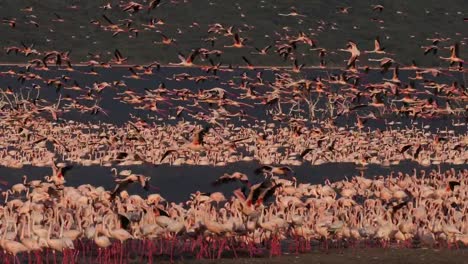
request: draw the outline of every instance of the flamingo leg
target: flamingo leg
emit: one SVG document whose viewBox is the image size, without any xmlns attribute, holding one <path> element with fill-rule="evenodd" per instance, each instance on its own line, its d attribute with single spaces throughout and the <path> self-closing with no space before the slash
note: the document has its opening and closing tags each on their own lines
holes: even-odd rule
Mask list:
<svg viewBox="0 0 468 264">
<path fill-rule="evenodd" d="M 210 259 L 214 259 L 215 250 L 216 250 L 218 240 L 213 237 L 211 241 L 211 249 L 209 253 L 210 253 Z"/>
<path fill-rule="evenodd" d="M 34 253 L 35 255 L 36 263 L 42 263 L 42 258 L 41 254 L 38 254 L 40 253 L 36 250 Z"/>
<path fill-rule="evenodd" d="M 149 241 L 148 256 L 148 262 L 151 263 L 153 262 L 153 246 L 154 248 L 152 241 Z"/>
<path fill-rule="evenodd" d="M 120 259 L 119 263 L 122 264 L 123 264 L 123 248 L 124 250 L 123 246 L 123 242 L 121 240 L 120 245 Z"/>
<path fill-rule="evenodd" d="M 202 242 L 201 247 L 202 245 L 201 255 L 203 259 L 203 256 L 209 257 L 210 256 L 209 243 L 203 238 L 202 237 Z"/>
<path fill-rule="evenodd" d="M 173 263 L 173 260 L 174 246 L 176 238 L 174 237 L 175 238 L 171 238 L 170 245 L 170 262 Z"/>
<path fill-rule="evenodd" d="M 129 247 L 133 248 L 132 245 L 134 245 L 134 241 L 132 239 L 129 244 L 128 241 L 124 246 L 124 254 L 126 261 L 127 264 L 129 261 L 130 253 L 135 251 L 133 250 L 129 250 L 128 251 Z"/>
<path fill-rule="evenodd" d="M 148 240 L 144 239 L 146 240 L 142 240 L 141 243 L 138 244 L 138 248 L 137 252 L 139 252 L 139 263 L 143 263 L 143 260 L 145 256 L 145 253 L 144 253 L 146 246 L 146 241 Z"/>
<path fill-rule="evenodd" d="M 159 253 L 160 255 L 163 254 L 163 241 L 161 236 L 160 241 L 160 252 Z"/>
<path fill-rule="evenodd" d="M 258 252 L 257 251 L 256 244 L 255 246 L 255 241 L 253 240 L 247 242 L 247 246 L 249 251 L 250 258 L 254 257 Z"/>
<path fill-rule="evenodd" d="M 219 244 L 218 253 L 217 258 L 220 259 L 226 243 L 226 238 L 223 238 Z"/>
<path fill-rule="evenodd" d="M 106 247 L 104 254 L 105 256 L 104 260 L 104 264 L 106 264 L 111 261 L 111 249 L 107 249 Z"/>
<path fill-rule="evenodd" d="M 203 253 L 205 249 L 204 248 L 204 240 L 202 236 L 200 234 L 200 243 L 199 241 L 200 247 L 199 252 L 197 254 L 197 259 L 199 259 L 203 258 Z M 195 250 L 195 247 L 194 248 Z"/>
<path fill-rule="evenodd" d="M 236 259 L 238 258 L 238 256 L 236 250 L 236 249 L 233 242 L 233 238 L 230 238 L 229 240 L 230 246 L 233 252 Z"/>
</svg>

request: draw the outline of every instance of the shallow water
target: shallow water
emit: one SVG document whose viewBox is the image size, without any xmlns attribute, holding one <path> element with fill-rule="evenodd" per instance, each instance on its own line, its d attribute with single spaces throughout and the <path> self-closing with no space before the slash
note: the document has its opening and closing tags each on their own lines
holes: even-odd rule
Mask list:
<svg viewBox="0 0 468 264">
<path fill-rule="evenodd" d="M 265 112 L 274 108 L 258 104 L 262 100 L 238 99 L 239 95 L 246 92 L 237 88 L 242 82 L 239 76 L 244 72 L 253 80 L 249 82 L 256 82 L 256 71 L 248 71 L 237 69 L 230 72 L 218 72 L 218 81 L 211 78 L 204 82 L 197 83 L 189 80 L 175 81 L 172 77 L 178 74 L 187 73 L 193 76 L 207 75 L 199 68 L 162 67 L 160 71 L 154 70 L 154 74 L 147 76 L 143 75 L 143 80 L 128 79 L 123 76 L 131 75 L 126 67 L 102 68 L 95 68 L 99 75 L 95 76 L 82 73 L 89 71 L 90 67 L 79 67 L 73 72 L 67 72 L 63 70 L 55 70 L 52 66 L 50 71 L 31 71 L 41 75 L 45 79 L 58 78 L 65 74 L 80 85 L 84 90 L 79 92 L 61 88 L 62 98 L 70 97 L 74 98 L 87 92 L 87 87 L 93 87 L 93 83 L 110 82 L 122 80 L 126 83 L 127 87 L 107 88 L 101 93 L 97 95 L 99 105 L 105 110 L 108 116 L 102 114 L 94 115 L 72 111 L 60 115 L 59 119 L 97 123 L 101 121 L 121 125 L 130 120 L 131 115 L 137 116 L 157 124 L 163 123 L 174 124 L 182 119 L 167 118 L 175 115 L 177 105 L 193 110 L 193 114 L 200 112 L 210 115 L 210 106 L 205 103 L 200 103 L 200 108 L 187 106 L 193 103 L 193 100 L 183 101 L 170 99 L 165 102 L 158 103 L 158 107 L 164 112 L 158 113 L 147 110 L 135 109 L 135 105 L 126 104 L 119 100 L 114 99 L 118 93 L 128 90 L 135 91 L 137 96 L 143 96 L 146 89 L 155 89 L 163 82 L 169 91 L 176 89 L 186 88 L 194 92 L 215 87 L 221 87 L 228 92 L 227 98 L 253 106 L 243 106 L 239 107 L 225 106 L 229 112 L 234 113 L 244 110 L 249 117 L 242 120 L 236 116 L 227 121 L 239 125 L 246 125 L 253 124 L 256 119 L 281 124 Z M 417 118 L 414 123 L 411 118 L 391 113 L 386 113 L 380 118 L 374 120 L 370 119 L 364 125 L 366 129 L 386 129 L 386 122 L 396 122 L 390 127 L 395 128 L 409 127 L 413 124 L 419 127 L 430 125 L 428 129 L 433 131 L 447 128 L 461 134 L 466 132 L 465 114 L 428 118 Z M 25 97 L 33 84 L 41 85 L 40 97 L 52 102 L 56 102 L 59 96 L 54 87 L 48 85 L 41 80 L 34 80 L 26 81 L 22 84 L 15 78 L 5 76 L 0 81 L 0 87 L 11 87 L 15 91 L 22 91 Z M 331 75 L 342 73 L 338 70 L 306 69 L 298 74 L 292 74 L 295 80 L 306 78 L 310 80 L 319 77 L 325 80 Z M 441 84 L 450 84 L 455 81 L 462 85 L 465 81 L 463 74 L 459 72 L 449 72 L 436 78 L 431 75 L 424 75 L 429 79 Z M 366 75 L 361 75 L 360 84 L 381 83 L 383 78 L 391 78 L 392 72 L 390 71 L 383 75 L 375 70 Z M 443 108 L 447 99 L 425 93 L 435 89 L 423 88 L 421 80 L 416 86 L 418 92 L 416 96 L 420 99 L 427 99 L 431 96 Z M 313 126 L 319 126 L 318 122 L 328 117 L 322 112 L 317 112 L 315 119 L 311 119 L 308 114 L 294 114 L 290 117 L 302 118 Z M 335 119 L 337 126 L 354 126 L 356 119 L 355 114 L 348 116 L 340 116 Z M 315 109 L 326 109 L 327 98 L 323 95 L 319 98 L 316 93 L 311 97 L 319 102 Z M 400 78 L 404 84 L 410 81 L 406 78 L 414 75 L 414 71 L 408 70 L 400 70 Z M 270 70 L 263 70 L 264 84 L 274 81 L 274 73 Z M 372 112 L 379 113 L 375 109 L 368 107 L 362 109 L 354 110 L 357 114 L 364 116 Z M 254 89 L 260 96 L 273 89 L 264 86 Z M 25 71 L 22 67 L 0 66 L 0 71 L 11 69 L 18 71 Z M 466 103 L 451 100 L 453 107 L 465 108 Z M 283 102 L 282 107 L 284 113 L 288 113 L 292 104 Z M 193 117 L 183 112 L 181 118 L 187 121 L 196 121 Z M 337 85 L 331 85 L 331 91 L 336 94 L 343 93 Z M 96 102 L 79 100 L 82 104 L 91 106 Z M 236 86 L 231 86 L 225 83 L 231 79 L 235 81 Z M 401 99 L 401 96 L 397 98 L 388 98 L 386 105 L 391 104 L 390 99 Z M 32 91 L 29 97 L 35 97 L 38 91 Z M 452 124 L 465 122 L 464 126 L 456 126 Z M 367 99 L 363 97 L 360 104 L 367 103 Z M 62 99 L 61 106 L 69 103 Z M 73 82 L 69 80 L 67 86 L 72 86 Z M 302 109 L 306 109 L 306 104 L 301 104 Z"/>
<path fill-rule="evenodd" d="M 164 114 L 137 109 L 114 98 L 116 94 L 128 89 L 144 96 L 145 89 L 153 89 L 163 82 L 169 91 L 182 88 L 187 88 L 193 91 L 216 87 L 221 87 L 227 90 L 229 98 L 251 104 L 258 103 L 258 100 L 238 100 L 241 91 L 237 87 L 224 84 L 226 80 L 232 79 L 239 85 L 241 81 L 240 76 L 244 71 L 240 69 L 218 73 L 219 80 L 210 79 L 201 83 L 186 80 L 178 81 L 173 80 L 172 75 L 186 73 L 195 76 L 204 75 L 200 68 L 190 68 L 164 67 L 149 76 L 143 76 L 144 80 L 137 80 L 122 78 L 130 73 L 125 67 L 115 67 L 111 69 L 97 68 L 99 76 L 87 75 L 83 73 L 89 71 L 90 67 L 77 67 L 75 72 L 66 72 L 62 70 L 36 71 L 45 79 L 51 79 L 66 74 L 82 87 L 92 87 L 94 82 L 110 82 L 122 79 L 126 82 L 127 88 L 107 88 L 98 95 L 99 104 L 107 111 L 108 116 L 83 113 L 72 111 L 59 116 L 59 122 L 75 121 L 96 123 L 103 122 L 121 125 L 132 119 L 131 115 L 139 116 L 160 125 L 164 123 L 173 124 L 181 120 L 168 118 L 174 115 L 176 105 L 188 106 L 191 102 L 169 100 L 173 105 L 161 104 L 161 109 L 168 111 Z M 259 164 L 254 162 L 237 162 L 224 167 L 202 166 L 175 166 L 163 165 L 159 166 L 145 165 L 126 167 L 136 173 L 140 173 L 152 177 L 151 184 L 159 189 L 160 193 L 171 201 L 185 201 L 190 194 L 198 190 L 205 192 L 222 191 L 228 195 L 240 184 L 229 184 L 214 188 L 211 183 L 223 174 L 237 171 L 247 173 L 253 182 L 259 181 L 263 178 L 252 173 Z M 360 169 L 353 163 L 330 163 L 317 166 L 306 164 L 294 168 L 298 182 L 322 183 L 326 179 L 334 181 L 361 174 Z M 67 177 L 67 184 L 75 186 L 87 183 L 112 189 L 114 185 L 110 168 L 95 166 L 75 166 Z M 25 81 L 22 85 L 15 78 L 5 77 L 0 80 L 0 87 L 10 86 L 16 91 L 21 91 L 25 96 L 34 83 L 41 85 L 40 97 L 54 103 L 58 97 L 56 89 L 40 80 Z M 457 134 L 466 132 L 466 126 L 454 126 L 453 122 L 463 122 L 464 116 L 441 117 L 429 119 L 418 119 L 412 124 L 420 128 L 428 124 L 427 131 L 452 130 Z M 20 176 L 25 174 L 32 178 L 39 178 L 51 173 L 50 168 L 41 168 L 25 166 L 21 169 L 0 168 L 0 179 L 13 184 L 20 181 Z M 252 117 L 244 120 L 233 118 L 226 122 L 248 126 L 253 125 L 258 119 L 284 126 L 287 122 L 273 121 L 271 115 L 266 115 L 266 106 L 256 106 L 252 108 L 248 107 L 233 108 L 227 107 L 230 112 L 244 110 Z M 365 129 L 397 129 L 411 126 L 411 119 L 387 113 L 383 118 L 367 121 Z M 392 171 L 400 171 L 411 173 L 413 169 L 428 169 L 436 167 L 422 167 L 412 162 L 402 162 L 399 166 L 385 167 L 370 165 L 364 170 L 365 176 L 387 175 Z M 340 74 L 339 70 L 322 70 L 308 69 L 295 76 L 296 79 L 306 78 L 311 80 L 318 76 L 327 79 L 330 74 Z M 391 71 L 383 75 L 377 71 L 371 71 L 368 75 L 361 75 L 361 84 L 374 83 L 381 81 L 383 77 L 391 79 Z M 427 76 L 441 83 L 464 82 L 463 74 L 456 72 L 437 77 Z M 339 117 L 335 120 L 338 126 L 353 126 L 355 121 L 354 117 Z M 62 98 L 69 96 L 75 98 L 87 90 L 77 92 L 61 88 Z M 407 82 L 409 76 L 414 76 L 414 71 L 402 70 L 399 75 L 403 82 Z M 264 70 L 264 84 L 274 80 L 274 71 Z M 21 72 L 25 69 L 18 67 L 0 66 L 0 72 L 11 68 Z M 316 120 L 307 120 L 307 126 L 321 126 Z M 138 186 L 132 186 L 129 191 L 143 194 Z M 183 115 L 183 120 L 201 122 L 187 115 Z M 198 111 L 207 111 L 210 107 L 203 103 Z M 246 71 L 250 78 L 255 79 L 256 71 Z M 332 92 L 340 93 L 339 88 L 332 84 Z M 358 110 L 361 115 L 371 112 L 369 109 Z M 325 98 L 323 98 L 317 108 L 324 108 Z M 259 87 L 258 92 L 271 90 L 271 88 Z M 421 98 L 428 98 L 427 93 L 417 95 Z M 418 91 L 428 90 L 418 84 Z M 31 91 L 30 97 L 36 96 L 37 91 Z M 397 122 L 393 125 L 385 125 L 391 121 Z M 436 98 L 442 104 L 443 98 Z M 62 100 L 62 106 L 69 103 Z M 454 168 L 467 168 L 462 165 Z M 443 170 L 449 166 L 442 165 Z M 69 80 L 68 85 L 74 84 Z"/>
<path fill-rule="evenodd" d="M 186 80 L 176 81 L 171 76 L 186 72 L 193 76 L 207 75 L 198 68 L 183 68 L 165 67 L 142 80 L 127 79 L 128 66 L 109 69 L 97 68 L 98 76 L 86 75 L 91 67 L 80 67 L 76 63 L 89 59 L 88 53 L 100 54 L 102 62 L 111 59 L 113 49 L 119 49 L 128 59 L 128 63 L 146 63 L 156 60 L 165 63 L 177 61 L 177 52 L 186 53 L 197 47 L 223 50 L 222 57 L 211 57 L 214 61 L 229 65 L 244 65 L 241 56 L 247 56 L 255 65 L 291 65 L 292 61 L 282 59 L 271 49 L 266 56 L 252 55 L 253 48 L 282 43 L 280 35 L 294 36 L 303 31 L 322 47 L 327 48 L 326 65 L 343 67 L 349 54 L 336 50 L 344 47 L 348 39 L 355 40 L 362 52 L 357 65 L 374 67 L 379 64 L 367 59 L 381 57 L 376 54 L 367 55 L 364 51 L 373 48 L 373 39 L 377 34 L 389 55 L 401 65 L 409 65 L 413 59 L 423 66 L 446 68 L 448 63 L 438 58 L 450 54 L 444 47 L 457 42 L 461 43 L 460 58 L 467 58 L 466 34 L 461 33 L 466 26 L 465 1 L 453 0 L 449 4 L 441 5 L 440 1 L 414 0 L 381 1 L 385 8 L 383 12 L 372 11 L 373 0 L 325 1 L 318 0 L 300 1 L 237 1 L 233 5 L 219 0 L 165 1 L 155 10 L 130 14 L 121 10 L 115 0 L 111 1 L 113 9 L 103 10 L 101 1 L 68 1 L 50 0 L 36 1 L 27 12 L 23 1 L 1 0 L 0 5 L 1 18 L 15 20 L 15 29 L 4 22 L 0 26 L 1 31 L 0 46 L 31 45 L 42 53 L 55 49 L 70 50 L 75 72 L 67 72 L 53 67 L 47 72 L 31 70 L 46 79 L 59 78 L 65 74 L 85 89 L 79 92 L 61 89 L 62 107 L 68 103 L 67 99 L 82 95 L 96 82 L 125 80 L 127 88 L 107 88 L 97 96 L 97 102 L 109 115 L 92 115 L 72 110 L 59 116 L 59 122 L 77 121 L 98 124 L 102 122 L 123 125 L 135 115 L 157 125 L 172 124 L 182 120 L 204 124 L 206 120 L 197 119 L 185 113 L 179 119 L 173 118 L 176 106 L 188 107 L 193 101 L 175 101 L 173 96 L 158 105 L 163 114 L 141 109 L 114 99 L 120 91 L 131 90 L 139 96 L 163 83 L 172 91 L 183 88 L 195 91 L 221 86 L 229 92 L 228 98 L 254 106 L 226 107 L 232 114 L 244 110 L 249 117 L 244 119 L 232 118 L 225 122 L 240 126 L 251 126 L 259 120 L 286 127 L 290 117 L 301 118 L 308 127 L 317 127 L 328 116 L 322 111 L 312 118 L 306 114 L 294 114 L 282 121 L 275 120 L 267 112 L 277 107 L 258 104 L 260 100 L 239 99 L 242 69 L 237 68 L 230 72 L 219 72 L 216 80 L 212 78 L 202 83 Z M 199 190 L 203 192 L 221 191 L 228 195 L 241 186 L 238 182 L 215 187 L 210 184 L 222 174 L 238 171 L 248 174 L 252 182 L 260 182 L 264 176 L 253 174 L 258 162 L 238 162 L 223 167 L 203 166 L 158 166 L 146 165 L 119 167 L 151 177 L 151 192 L 159 192 L 170 201 L 180 202 L 188 200 L 189 194 Z M 268 258 L 234 259 L 228 254 L 222 256 L 228 259 L 212 261 L 218 263 L 467 263 L 467 248 L 455 251 L 414 249 L 410 250 L 390 248 L 380 249 L 367 248 L 339 249 L 322 252 L 317 244 L 313 251 L 299 256 L 288 256 L 290 252 L 278 258 Z M 460 111 L 459 115 L 411 118 L 387 112 L 375 120 L 370 119 L 363 125 L 366 130 L 407 128 L 414 126 L 433 132 L 446 129 L 458 134 L 467 134 L 467 102 L 432 94 L 434 89 L 423 88 L 424 79 L 416 82 L 415 96 L 420 100 L 433 99 L 444 109 L 448 99 Z M 447 165 L 422 167 L 412 162 L 403 162 L 397 166 L 385 167 L 373 165 L 363 168 L 350 163 L 330 163 L 318 166 L 306 164 L 294 168 L 298 182 L 321 183 L 327 179 L 337 181 L 363 173 L 369 178 L 397 171 L 412 173 L 413 169 L 426 170 L 467 169 L 466 165 Z M 67 185 L 76 186 L 87 183 L 113 190 L 114 179 L 109 167 L 76 165 L 66 176 Z M 60 94 L 42 80 L 18 82 L 17 78 L 0 74 L 0 90 L 11 86 L 15 92 L 37 94 L 31 87 L 35 84 L 41 85 L 41 97 L 48 101 L 40 106 L 55 102 Z M 31 179 L 39 179 L 52 172 L 50 168 L 26 166 L 20 169 L 0 167 L 1 192 L 21 181 L 21 176 L 25 174 Z M 222 46 L 232 43 L 232 37 L 219 35 L 216 44 L 210 44 L 203 39 L 216 35 L 205 32 L 212 23 L 220 23 L 225 27 L 232 25 L 235 31 L 247 39 L 245 48 L 231 49 Z M 102 14 L 117 22 L 131 17 L 133 26 L 140 32 L 138 37 L 126 32 L 114 37 L 112 33 L 89 23 L 93 19 L 107 26 Z M 465 73 L 444 71 L 438 78 L 425 73 L 424 78 L 439 84 L 449 84 L 455 81 L 467 88 Z M 339 116 L 334 120 L 337 126 L 353 129 L 358 115 L 377 114 L 377 109 L 370 107 L 356 109 L 350 116 Z M 300 64 L 318 65 L 317 54 L 306 45 L 300 44 L 294 54 Z M 392 76 L 391 71 L 385 74 L 373 70 L 368 74 L 360 74 L 360 90 L 366 93 L 365 84 L 380 83 Z M 331 74 L 341 74 L 340 70 L 305 69 L 300 74 L 292 74 L 295 80 L 305 78 L 312 80 L 317 77 L 328 79 Z M 275 72 L 263 69 L 245 72 L 255 82 L 255 75 L 262 70 L 265 85 L 254 90 L 263 96 L 272 90 L 268 83 L 274 81 Z M 437 34 L 451 39 L 439 45 L 439 54 L 424 54 L 421 45 L 430 45 L 430 38 Z M 39 56 L 25 57 L 19 54 L 0 52 L 0 62 L 26 62 Z M 82 258 L 87 248 L 77 247 L 81 258 L 76 263 L 97 262 L 97 250 Z M 159 31 L 178 41 L 170 46 L 151 44 L 160 39 Z M 167 23 L 148 31 L 143 24 L 154 18 L 163 20 Z M 326 110 L 327 98 L 315 93 L 312 98 L 318 100 L 317 109 Z M 194 111 L 212 115 L 211 106 L 202 102 Z M 400 70 L 403 88 L 415 71 Z M 303 16 L 289 17 L 278 15 L 289 12 L 293 4 Z M 128 264 L 145 262 L 145 254 L 127 259 Z M 346 94 L 339 85 L 332 85 L 328 88 L 332 94 Z M 18 72 L 25 72 L 24 68 L 13 66 L 0 66 L 0 72 L 12 69 Z M 181 262 L 206 263 L 210 261 L 186 259 L 179 255 L 176 260 Z M 136 184 L 129 189 L 129 193 L 147 194 Z M 352 6 L 351 12 L 337 12 L 344 4 Z M 31 254 L 22 254 L 20 262 L 30 262 Z M 366 97 L 347 107 L 370 102 Z M 282 102 L 283 110 L 287 113 L 292 103 Z M 7 256 L 0 251 L 0 263 L 7 262 Z M 401 96 L 384 99 L 388 105 Z M 163 253 L 157 261 L 166 261 L 169 257 Z M 208 64 L 198 56 L 195 63 Z M 93 105 L 94 101 L 80 102 L 87 106 Z M 62 22 L 54 22 L 54 17 L 63 17 Z M 42 252 L 49 263 L 49 252 Z M 50 120 L 49 112 L 40 114 Z M 132 243 L 132 255 L 138 254 Z M 223 83 L 232 79 L 235 85 Z M 58 262 L 66 262 L 62 254 Z M 394 106 L 400 108 L 402 103 L 398 102 Z"/>
<path fill-rule="evenodd" d="M 212 182 L 225 173 L 232 173 L 237 171 L 247 174 L 252 183 L 261 181 L 265 176 L 254 174 L 254 170 L 260 166 L 257 162 L 237 162 L 224 167 L 202 166 L 176 166 L 162 165 L 158 166 L 146 165 L 115 167 L 119 170 L 128 169 L 135 173 L 151 177 L 151 188 L 149 193 L 157 192 L 170 201 L 179 202 L 187 201 L 189 194 L 197 191 L 206 192 L 222 191 L 228 197 L 232 194 L 232 190 L 243 187 L 240 183 L 229 183 L 213 187 Z M 315 166 L 307 164 L 300 166 L 291 166 L 295 172 L 298 183 L 311 183 L 315 184 L 322 183 L 327 179 L 333 182 L 354 176 L 359 176 L 362 170 L 365 177 L 371 177 L 390 174 L 392 171 L 413 174 L 413 168 L 426 171 L 439 168 L 435 166 L 423 167 L 411 162 L 403 162 L 397 166 L 385 167 L 374 165 L 369 165 L 365 169 L 350 163 L 331 163 Z M 114 187 L 113 174 L 108 167 L 92 166 L 81 166 L 77 165 L 66 174 L 66 185 L 75 186 L 83 184 L 90 184 L 96 186 L 102 186 L 111 191 Z M 0 167 L 0 181 L 7 181 L 9 186 L 4 186 L 3 189 L 21 181 L 22 175 L 27 175 L 29 179 L 38 179 L 51 174 L 51 169 L 46 167 L 25 166 L 19 169 Z M 136 184 L 129 188 L 129 193 L 148 194 Z M 468 167 L 464 165 L 456 166 L 443 164 L 439 167 L 443 171 L 449 168 L 462 169 Z"/>
</svg>

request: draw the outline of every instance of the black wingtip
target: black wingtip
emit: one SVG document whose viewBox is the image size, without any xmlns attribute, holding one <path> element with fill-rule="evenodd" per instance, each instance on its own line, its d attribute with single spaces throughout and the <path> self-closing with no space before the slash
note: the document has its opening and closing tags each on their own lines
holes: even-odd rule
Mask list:
<svg viewBox="0 0 468 264">
<path fill-rule="evenodd" d="M 449 186 L 451 191 L 454 191 L 455 186 L 460 186 L 460 182 L 456 181 L 449 181 Z"/>
<path fill-rule="evenodd" d="M 263 173 L 264 171 L 264 167 L 261 167 L 256 169 L 255 168 L 254 173 L 258 175 Z"/>
<path fill-rule="evenodd" d="M 169 214 L 164 210 L 158 207 L 156 207 L 158 211 L 160 216 L 164 216 L 169 217 Z"/>
<path fill-rule="evenodd" d="M 118 214 L 119 219 L 121 224 L 121 227 L 126 230 L 130 230 L 130 220 L 125 216 L 121 214 Z"/>
</svg>

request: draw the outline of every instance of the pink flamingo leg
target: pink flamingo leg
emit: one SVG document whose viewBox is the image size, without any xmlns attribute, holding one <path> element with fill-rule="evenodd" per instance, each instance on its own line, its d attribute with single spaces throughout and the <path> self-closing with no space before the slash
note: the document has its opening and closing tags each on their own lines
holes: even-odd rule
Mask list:
<svg viewBox="0 0 468 264">
<path fill-rule="evenodd" d="M 217 258 L 220 259 L 226 243 L 226 238 L 223 238 L 219 244 L 218 253 Z"/>
<path fill-rule="evenodd" d="M 235 249 L 233 238 L 231 238 L 229 239 L 230 247 L 232 250 L 236 259 L 238 258 L 237 252 L 236 251 L 236 247 Z"/>
<path fill-rule="evenodd" d="M 123 250 L 124 250 L 123 246 L 123 242 L 121 242 L 120 245 L 120 262 L 118 263 L 123 264 Z"/>
</svg>

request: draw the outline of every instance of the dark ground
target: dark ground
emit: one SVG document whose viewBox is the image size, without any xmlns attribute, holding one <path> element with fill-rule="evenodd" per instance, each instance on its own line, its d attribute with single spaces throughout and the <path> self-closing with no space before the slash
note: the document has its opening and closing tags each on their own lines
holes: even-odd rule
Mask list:
<svg viewBox="0 0 468 264">
<path fill-rule="evenodd" d="M 468 249 L 464 248 L 458 249 L 436 248 L 438 249 L 418 248 L 398 248 L 392 247 L 384 248 L 331 249 L 327 252 L 316 250 L 309 253 L 301 254 L 285 254 L 280 257 L 256 257 L 252 258 L 246 257 L 233 258 L 224 256 L 220 259 L 208 259 L 196 260 L 192 258 L 174 257 L 173 262 L 169 261 L 169 256 L 159 256 L 149 261 L 146 257 L 142 257 L 136 254 L 123 258 L 123 263 L 134 264 L 146 263 L 179 264 L 183 263 L 194 264 L 278 264 L 282 263 L 297 264 L 368 264 L 439 264 L 464 264 L 468 263 Z M 85 257 L 81 255 L 75 259 L 76 263 L 102 263 L 103 259 L 99 262 L 99 258 L 95 255 L 90 255 L 89 251 Z M 54 263 L 53 259 L 53 255 L 50 251 L 48 257 L 44 251 L 40 260 L 44 263 Z M 69 263 L 70 257 L 70 252 L 66 258 L 62 260 L 62 254 L 57 254 L 57 263 Z M 120 263 L 118 255 L 104 263 Z M 29 259 L 27 255 L 21 255 L 19 263 L 27 263 Z M 2 257 L 4 262 L 0 261 L 2 263 L 14 263 L 11 255 L 7 258 Z M 30 259 L 34 262 L 36 256 L 31 253 Z"/>
<path fill-rule="evenodd" d="M 343 263 L 350 264 L 373 263 L 378 264 L 388 263 L 395 264 L 420 264 L 424 263 L 439 264 L 463 264 L 468 263 L 468 250 L 428 249 L 387 249 L 373 248 L 371 249 L 361 249 L 353 250 L 349 249 L 344 251 L 338 250 L 332 250 L 328 253 L 320 252 L 315 252 L 308 254 L 281 256 L 283 257 L 263 258 L 224 259 L 216 260 L 190 261 L 177 261 L 174 263 L 209 264 L 260 264 L 275 264 L 279 263 L 302 264 L 339 264 Z"/>
</svg>

